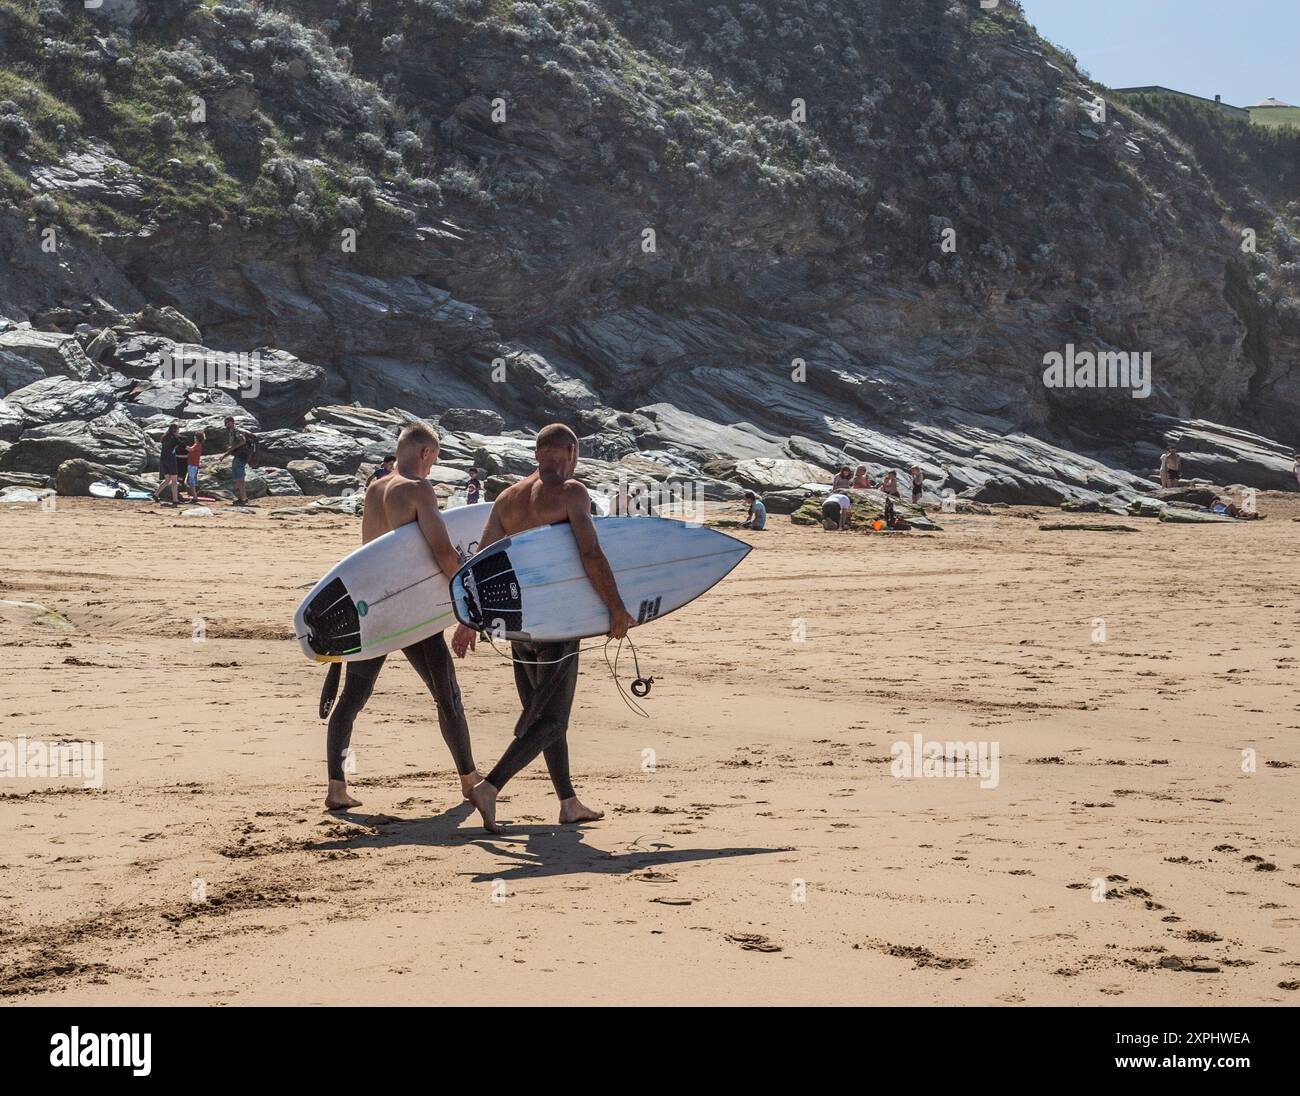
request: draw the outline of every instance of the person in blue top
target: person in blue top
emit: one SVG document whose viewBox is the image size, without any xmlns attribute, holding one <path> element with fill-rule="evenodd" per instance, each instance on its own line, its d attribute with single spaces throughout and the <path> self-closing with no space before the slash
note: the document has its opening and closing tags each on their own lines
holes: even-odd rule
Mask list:
<svg viewBox="0 0 1300 1096">
<path fill-rule="evenodd" d="M 469 479 L 466 486 L 466 499 L 467 505 L 473 505 L 479 502 L 481 497 L 481 483 L 479 477 L 479 471 L 477 467 L 472 467 L 469 471 Z"/>
<path fill-rule="evenodd" d="M 762 501 L 751 491 L 746 491 L 744 497 L 748 505 L 746 520 L 742 523 L 742 527 L 754 530 L 764 530 L 766 522 L 767 512 Z"/>
</svg>

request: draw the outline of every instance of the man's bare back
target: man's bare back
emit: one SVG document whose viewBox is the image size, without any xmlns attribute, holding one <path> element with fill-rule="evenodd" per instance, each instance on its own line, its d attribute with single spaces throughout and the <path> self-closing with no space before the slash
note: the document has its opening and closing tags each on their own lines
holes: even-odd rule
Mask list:
<svg viewBox="0 0 1300 1096">
<path fill-rule="evenodd" d="M 422 486 L 432 493 L 432 489 L 427 481 L 418 481 L 405 477 L 397 470 L 373 482 L 365 491 L 362 527 L 362 543 L 368 543 L 377 537 L 418 519 L 418 497 Z"/>
<path fill-rule="evenodd" d="M 504 535 L 511 535 L 536 527 L 569 520 L 571 509 L 576 506 L 589 512 L 589 496 L 585 487 L 577 480 L 568 479 L 558 486 L 542 482 L 539 473 L 535 472 L 502 491 L 495 500 L 492 518 L 499 524 Z"/>
</svg>

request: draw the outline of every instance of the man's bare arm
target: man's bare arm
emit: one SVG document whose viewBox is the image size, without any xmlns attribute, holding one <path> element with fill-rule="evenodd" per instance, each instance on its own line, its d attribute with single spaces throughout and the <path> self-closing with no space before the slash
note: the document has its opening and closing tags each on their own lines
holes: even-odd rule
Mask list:
<svg viewBox="0 0 1300 1096">
<path fill-rule="evenodd" d="M 450 540 L 445 523 L 439 512 L 437 495 L 432 486 L 426 482 L 414 486 L 417 519 L 423 534 L 433 553 L 435 560 L 446 577 L 450 578 L 461 566 L 460 558 Z"/>
<path fill-rule="evenodd" d="M 590 497 L 585 488 L 574 480 L 565 486 L 565 499 L 569 523 L 573 531 L 585 572 L 610 613 L 610 628 L 608 634 L 611 638 L 621 639 L 635 622 L 626 609 L 607 559 L 600 545 L 590 511 Z"/>
</svg>

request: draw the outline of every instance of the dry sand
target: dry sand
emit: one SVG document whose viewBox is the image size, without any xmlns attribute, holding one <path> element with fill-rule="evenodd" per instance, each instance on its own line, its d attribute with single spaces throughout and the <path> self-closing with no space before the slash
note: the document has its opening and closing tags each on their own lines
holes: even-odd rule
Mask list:
<svg viewBox="0 0 1300 1096">
<path fill-rule="evenodd" d="M 1200 527 L 1125 518 L 1139 533 L 1043 532 L 1026 510 L 943 518 L 941 535 L 828 534 L 775 518 L 741 568 L 701 601 L 636 635 L 643 670 L 657 679 L 643 720 L 621 703 L 598 652 L 585 657 L 569 741 L 580 795 L 609 813 L 601 824 L 560 828 L 544 767 L 538 762 L 508 787 L 500 814 L 515 823 L 505 837 L 485 836 L 460 795 L 426 695 L 403 659 L 391 660 L 354 735 L 362 809 L 342 817 L 324 813 L 324 728 L 315 715 L 322 670 L 304 661 L 287 625 L 305 589 L 358 539 L 358 522 L 341 516 L 271 520 L 267 501 L 253 514 L 190 518 L 146 504 L 63 499 L 53 514 L 31 505 L 0 508 L 0 599 L 40 603 L 66 616 L 71 628 L 0 605 L 1 739 L 102 740 L 107 774 L 102 792 L 69 781 L 0 781 L 0 994 L 7 1003 L 533 1003 L 1256 1004 L 1300 1001 L 1300 854 L 1295 807 L 1300 769 L 1298 498 L 1263 495 L 1263 523 Z M 993 741 L 1000 747 L 1000 782 L 891 777 L 890 744 L 917 734 L 940 741 Z M 479 764 L 492 763 L 517 713 L 509 665 L 482 649 L 459 668 Z M 1242 772 L 1242 749 L 1257 750 L 1257 772 Z M 206 641 L 192 642 L 193 618 L 206 621 Z M 1094 618 L 1105 618 L 1106 641 L 1093 643 Z M 190 901 L 198 879 L 210 901 Z"/>
</svg>

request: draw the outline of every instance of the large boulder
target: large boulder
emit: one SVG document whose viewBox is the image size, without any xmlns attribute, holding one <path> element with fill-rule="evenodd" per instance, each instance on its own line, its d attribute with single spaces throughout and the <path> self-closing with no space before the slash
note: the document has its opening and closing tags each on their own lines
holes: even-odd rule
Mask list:
<svg viewBox="0 0 1300 1096">
<path fill-rule="evenodd" d="M 0 470 L 53 475 L 64 461 L 81 459 L 112 469 L 122 474 L 141 473 L 147 468 L 153 446 L 148 437 L 130 417 L 120 410 L 115 410 L 88 421 L 77 420 L 51 423 L 25 430 L 19 439 L 0 458 Z"/>
<path fill-rule="evenodd" d="M 200 493 L 223 497 L 234 497 L 236 493 L 233 484 L 231 473 L 233 461 L 229 456 L 211 460 L 206 459 L 202 462 L 199 480 Z M 245 481 L 246 496 L 251 499 L 264 497 L 270 494 L 270 487 L 261 469 L 246 468 Z"/>
<path fill-rule="evenodd" d="M 51 486 L 52 477 L 47 475 L 15 472 L 0 472 L 0 488 L 12 487 L 33 488 L 43 488 Z"/>
<path fill-rule="evenodd" d="M 750 458 L 735 462 L 733 473 L 735 479 L 743 488 L 761 492 L 773 492 L 798 489 L 805 483 L 824 483 L 829 486 L 834 474 L 820 466 L 804 461 L 779 458 Z"/>
<path fill-rule="evenodd" d="M 127 320 L 130 325 L 141 330 L 162 335 L 179 343 L 201 343 L 202 337 L 200 330 L 196 325 L 176 309 L 170 306 L 159 307 L 149 304 Z"/>
<path fill-rule="evenodd" d="M 289 471 L 282 468 L 262 467 L 252 471 L 265 483 L 268 494 L 275 497 L 286 496 L 302 496 L 304 493 Z"/>
<path fill-rule="evenodd" d="M 8 394 L 5 398 L 6 404 L 22 413 L 25 422 L 32 425 L 77 420 L 89 420 L 104 414 L 117 404 L 117 393 L 112 383 L 106 380 L 83 382 L 64 376 L 57 375 L 47 377 Z"/>
<path fill-rule="evenodd" d="M 11 442 L 16 440 L 27 421 L 21 409 L 9 404 L 6 400 L 0 399 L 0 442 Z"/>
<path fill-rule="evenodd" d="M 75 336 L 53 332 L 38 331 L 30 328 L 19 327 L 0 334 L 0 395 L 30 384 L 46 376 L 62 375 L 82 380 L 92 377 L 96 370 Z"/>
<path fill-rule="evenodd" d="M 1055 482 L 1035 477 L 1013 475 L 993 475 L 978 486 L 962 492 L 961 497 L 981 503 L 1002 503 L 1016 505 L 1040 505 L 1057 506 L 1068 498 L 1075 497 L 1065 491 Z"/>
<path fill-rule="evenodd" d="M 252 384 L 238 387 L 221 386 L 231 397 L 250 409 L 264 425 L 285 425 L 300 420 L 318 399 L 324 386 L 325 372 L 320 366 L 308 363 L 282 350 L 262 348 L 250 355 L 249 364 L 252 369 Z"/>
<path fill-rule="evenodd" d="M 379 411 L 354 405 L 327 405 L 314 408 L 304 417 L 308 424 L 316 424 L 350 436 L 362 441 L 390 441 L 394 444 L 403 425 L 412 417 L 393 411 Z"/>
<path fill-rule="evenodd" d="M 286 470 L 292 477 L 303 495 L 336 497 L 359 488 L 359 483 L 357 477 L 331 474 L 323 462 L 309 460 L 294 460 L 287 463 Z"/>
<path fill-rule="evenodd" d="M 344 434 L 322 429 L 303 431 L 282 429 L 265 432 L 259 435 L 259 460 L 266 465 L 286 466 L 292 461 L 308 460 L 322 463 L 333 473 L 352 473 L 366 456 L 367 446 Z"/>
<path fill-rule="evenodd" d="M 470 432 L 487 435 L 499 435 L 506 429 L 506 423 L 502 416 L 495 411 L 484 409 L 460 408 L 451 408 L 438 417 L 439 427 L 456 432 Z"/>
<path fill-rule="evenodd" d="M 55 479 L 57 494 L 68 496 L 87 496 L 92 483 L 104 480 L 112 480 L 137 490 L 154 491 L 158 485 L 156 476 L 125 473 L 120 469 L 112 468 L 82 459 L 77 458 L 65 461 L 58 466 Z"/>
</svg>

